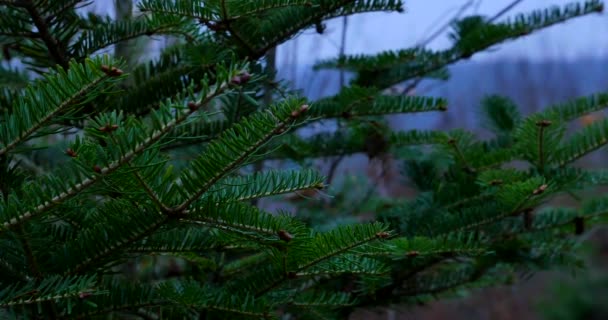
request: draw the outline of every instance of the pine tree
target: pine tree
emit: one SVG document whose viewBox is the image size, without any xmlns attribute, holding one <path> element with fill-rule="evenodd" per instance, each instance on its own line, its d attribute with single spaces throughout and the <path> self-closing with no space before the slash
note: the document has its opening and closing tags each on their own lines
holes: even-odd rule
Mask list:
<svg viewBox="0 0 608 320">
<path fill-rule="evenodd" d="M 606 171 L 578 168 L 574 162 L 608 143 L 608 120 L 600 120 L 573 133 L 566 130 L 571 121 L 607 106 L 608 94 L 602 93 L 551 107 L 525 118 L 514 103 L 502 97 L 487 97 L 482 104 L 486 125 L 496 135 L 484 141 L 465 131 L 390 131 L 379 117 L 387 114 L 446 111 L 449 102 L 438 98 L 386 94 L 386 88 L 415 79 L 446 76 L 447 66 L 491 47 L 575 18 L 603 11 L 603 3 L 594 0 L 522 14 L 501 22 L 479 16 L 464 18 L 453 25 L 451 49 L 439 51 L 415 48 L 365 55 L 343 56 L 317 63 L 316 68 L 339 68 L 356 74 L 354 80 L 336 96 L 308 102 L 284 82 L 272 80 L 264 60 L 265 53 L 301 32 L 332 18 L 374 11 L 404 11 L 400 0 L 280 0 L 248 1 L 208 0 L 142 0 L 136 5 L 141 15 L 116 19 L 76 10 L 95 1 L 0 0 L 0 41 L 5 61 L 0 67 L 0 300 L 1 318 L 29 319 L 92 318 L 199 319 L 279 318 L 316 319 L 346 318 L 355 308 L 415 302 L 450 294 L 454 289 L 510 283 L 518 274 L 561 265 L 580 266 L 576 253 L 577 235 L 601 221 L 608 208 L 608 197 L 585 199 L 577 207 L 550 207 L 550 200 L 559 195 L 591 190 L 608 183 Z M 325 176 L 308 165 L 310 159 L 364 153 L 373 158 L 390 152 L 402 161 L 403 175 L 420 191 L 414 199 L 367 197 L 353 205 L 374 206 L 377 221 L 329 225 L 325 213 L 335 210 L 352 213 L 353 202 L 347 189 L 328 184 Z M 150 61 L 125 63 L 107 52 L 113 45 L 148 36 L 169 36 L 177 40 Z M 308 201 L 300 217 L 284 211 L 274 215 L 252 204 L 251 200 L 330 188 L 334 197 L 320 204 Z M 324 119 L 340 119 L 345 124 L 335 132 L 302 137 L 297 130 Z M 257 162 L 284 159 L 297 163 L 297 168 L 250 171 Z M 145 271 L 148 264 L 168 266 L 163 272 Z M 267 105 L 268 92 L 276 97 Z M 17 60 L 24 68 L 10 67 Z"/>
</svg>

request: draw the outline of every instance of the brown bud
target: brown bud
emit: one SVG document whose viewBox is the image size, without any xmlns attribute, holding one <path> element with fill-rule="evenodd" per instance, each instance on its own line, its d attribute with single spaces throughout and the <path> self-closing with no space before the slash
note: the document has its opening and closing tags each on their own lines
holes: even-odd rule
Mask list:
<svg viewBox="0 0 608 320">
<path fill-rule="evenodd" d="M 503 182 L 503 180 L 499 179 L 494 179 L 489 182 L 489 185 L 494 186 L 501 185 Z"/>
<path fill-rule="evenodd" d="M 215 31 L 222 31 L 225 29 L 225 25 L 222 23 L 220 22 L 209 21 L 205 22 L 205 24 L 210 30 Z"/>
<path fill-rule="evenodd" d="M 193 112 L 197 110 L 199 106 L 198 104 L 192 101 L 191 101 L 189 102 L 188 102 L 187 106 L 190 111 Z"/>
<path fill-rule="evenodd" d="M 80 292 L 79 294 L 79 298 L 82 299 L 84 299 L 92 295 L 90 292 Z"/>
<path fill-rule="evenodd" d="M 102 172 L 102 168 L 98 165 L 95 165 L 93 168 L 93 169 L 96 173 L 100 173 Z"/>
<path fill-rule="evenodd" d="M 407 258 L 408 257 L 412 257 L 411 258 L 415 257 L 419 255 L 419 252 L 414 250 L 412 251 L 410 251 L 406 253 Z"/>
<path fill-rule="evenodd" d="M 108 75 L 112 77 L 116 77 L 122 75 L 124 72 L 122 70 L 115 67 L 112 67 L 112 68 L 109 74 Z"/>
<path fill-rule="evenodd" d="M 391 235 L 387 232 L 380 232 L 376 233 L 376 235 L 378 238 L 385 239 L 389 237 Z"/>
<path fill-rule="evenodd" d="M 452 145 L 456 144 L 456 139 L 452 138 L 451 138 L 447 141 L 448 143 L 448 144 Z"/>
<path fill-rule="evenodd" d="M 548 185 L 544 184 L 542 185 L 533 191 L 533 195 L 539 195 L 541 194 L 547 189 Z"/>
<path fill-rule="evenodd" d="M 285 230 L 279 230 L 278 233 L 279 238 L 284 241 L 287 242 L 291 241 L 293 239 L 293 235 L 290 234 L 290 233 Z"/>
<path fill-rule="evenodd" d="M 102 65 L 100 68 L 102 72 L 111 77 L 116 77 L 122 75 L 124 72 L 122 70 L 115 67 L 110 67 L 106 65 Z"/>
<path fill-rule="evenodd" d="M 239 75 L 241 83 L 244 84 L 245 84 L 251 79 L 251 75 L 247 72 L 244 72 Z"/>
<path fill-rule="evenodd" d="M 287 278 L 292 279 L 298 278 L 297 277 L 297 276 L 296 272 L 291 271 L 287 273 Z"/>
<path fill-rule="evenodd" d="M 541 120 L 537 122 L 536 121 L 536 125 L 540 127 L 547 127 L 551 125 L 553 123 L 549 120 Z"/>
<path fill-rule="evenodd" d="M 104 126 L 97 129 L 102 132 L 107 132 L 109 133 L 114 131 L 118 129 L 118 125 L 116 124 L 111 124 L 113 125 L 107 124 Z"/>
<path fill-rule="evenodd" d="M 309 109 L 309 105 L 305 104 L 303 105 L 301 105 L 299 109 L 291 112 L 291 116 L 292 118 L 296 118 L 300 116 L 301 114 L 305 112 Z"/>
<path fill-rule="evenodd" d="M 242 82 L 241 77 L 238 75 L 232 78 L 230 82 L 235 85 L 240 85 Z"/>
<path fill-rule="evenodd" d="M 68 148 L 65 153 L 69 156 L 73 158 L 77 157 L 77 153 L 73 150 L 74 149 Z"/>
</svg>

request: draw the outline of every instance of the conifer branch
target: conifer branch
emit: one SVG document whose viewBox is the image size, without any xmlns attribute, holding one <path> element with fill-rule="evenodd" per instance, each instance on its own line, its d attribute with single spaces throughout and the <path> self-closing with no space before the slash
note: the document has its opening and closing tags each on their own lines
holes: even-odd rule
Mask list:
<svg viewBox="0 0 608 320">
<path fill-rule="evenodd" d="M 512 210 L 501 213 L 494 216 L 479 220 L 469 224 L 464 225 L 453 231 L 455 232 L 459 232 L 472 229 L 478 228 L 492 223 L 511 216 L 515 216 L 530 208 L 524 208 L 525 204 L 535 195 L 530 192 L 528 196 L 520 200 Z"/>
<path fill-rule="evenodd" d="M 61 3 L 61 7 L 56 10 L 53 11 L 52 15 L 48 16 L 46 19 L 46 23 L 50 24 L 54 21 L 58 19 L 61 19 L 64 14 L 68 11 L 74 9 L 79 9 L 74 7 L 79 3 L 84 1 L 82 0 L 64 0 L 62 4 Z M 85 2 L 85 6 L 87 5 Z"/>
<path fill-rule="evenodd" d="M 153 202 L 158 206 L 162 213 L 163 212 L 168 212 L 170 209 L 162 203 L 162 202 L 158 197 L 154 191 L 146 182 L 140 174 L 136 171 L 133 172 L 133 173 L 140 184 L 145 191 Z"/>
<path fill-rule="evenodd" d="M 121 157 L 107 166 L 99 169 L 99 174 L 90 178 L 85 179 L 78 183 L 69 189 L 52 198 L 48 201 L 35 207 L 33 211 L 27 211 L 3 223 L 3 229 L 0 229 L 0 233 L 5 230 L 33 217 L 43 213 L 61 203 L 75 196 L 95 183 L 103 176 L 110 174 L 160 140 L 161 138 L 187 119 L 193 112 L 191 111 L 185 111 L 155 131 L 147 138 Z M 227 83 L 223 82 L 222 84 L 218 84 L 217 88 L 211 93 L 199 100 L 197 105 L 201 106 L 206 104 L 224 91 L 227 87 Z"/>
<path fill-rule="evenodd" d="M 319 20 L 329 13 L 336 11 L 342 7 L 346 5 L 354 3 L 357 0 L 336 0 L 331 3 L 326 7 L 320 9 L 322 10 L 316 10 L 314 14 L 311 14 L 306 18 L 296 22 L 283 31 L 283 33 L 278 35 L 274 35 L 274 39 L 255 51 L 252 58 L 256 59 L 262 56 L 269 50 L 274 47 L 275 47 L 290 37 L 295 33 L 300 30 L 304 27 L 310 25 Z"/>
<path fill-rule="evenodd" d="M 544 170 L 545 161 L 544 156 L 544 131 L 546 127 L 551 123 L 546 121 L 542 121 L 537 123 L 538 127 L 539 127 L 538 132 L 539 130 L 538 137 L 538 148 L 539 164 L 539 168 L 540 172 L 543 172 Z"/>
<path fill-rule="evenodd" d="M 126 239 L 123 239 L 114 246 L 110 246 L 101 251 L 96 253 L 96 255 L 85 260 L 84 260 L 66 273 L 66 275 L 76 275 L 80 274 L 84 271 L 89 267 L 101 259 L 110 256 L 114 252 L 122 248 L 126 247 L 135 242 L 149 235 L 167 223 L 171 218 L 166 216 L 161 216 L 158 220 L 154 222 L 146 228 L 132 235 Z"/>
<path fill-rule="evenodd" d="M 67 70 L 69 66 L 69 62 L 67 57 L 61 49 L 58 41 L 51 35 L 49 27 L 41 15 L 36 7 L 36 4 L 31 0 L 21 0 L 13 2 L 14 4 L 23 8 L 29 13 L 38 31 L 48 50 L 50 55 L 55 62 Z"/>
<path fill-rule="evenodd" d="M 33 252 L 30 244 L 25 235 L 25 233 L 22 227 L 20 227 L 17 234 L 22 244 L 25 254 L 27 260 L 30 268 L 30 272 L 33 274 L 36 279 L 42 279 L 42 274 L 38 265 L 38 262 Z"/>
<path fill-rule="evenodd" d="M 477 270 L 469 275 L 455 281 L 449 282 L 436 286 L 421 289 L 416 287 L 416 284 L 410 287 L 405 284 L 406 288 L 410 289 L 411 291 L 406 290 L 405 294 L 409 296 L 429 294 L 436 294 L 454 289 L 459 287 L 468 283 L 473 283 L 478 280 L 485 275 L 486 270 L 482 269 Z"/>
<path fill-rule="evenodd" d="M 288 119 L 277 119 L 275 114 L 270 113 L 278 122 L 272 130 L 259 138 L 238 156 L 238 158 L 234 159 L 223 168 L 222 172 L 218 172 L 195 193 L 179 205 L 169 211 L 172 214 L 177 214 L 182 213 L 195 201 L 210 189 L 214 185 L 226 175 L 231 172 L 244 162 L 247 158 L 265 144 L 272 138 L 284 132 L 289 124 L 293 123 L 296 118 L 300 117 L 309 109 L 309 105 L 303 105 L 297 110 L 295 110 L 290 114 Z"/>
<path fill-rule="evenodd" d="M 169 208 L 163 204 L 154 191 L 146 182 L 137 170 L 133 168 L 133 166 L 129 163 L 131 162 L 126 162 L 126 165 L 130 167 L 133 171 L 134 176 L 135 176 L 139 183 L 150 198 L 158 207 L 161 211 L 162 212 L 168 212 Z M 113 140 L 116 145 L 119 145 L 118 141 L 112 137 Z"/>
<path fill-rule="evenodd" d="M 318 257 L 314 258 L 292 270 L 288 270 L 292 273 L 298 274 L 305 270 L 322 262 L 337 256 L 345 253 L 355 248 L 360 247 L 371 242 L 378 240 L 378 234 L 370 234 L 349 244 L 344 246 L 338 246 L 333 250 L 325 254 Z M 289 274 L 283 274 L 283 276 L 262 289 L 256 293 L 255 298 L 260 297 L 264 295 L 273 289 L 278 287 L 290 279 Z M 314 246 L 314 243 L 309 244 Z"/>
<path fill-rule="evenodd" d="M 0 36 L 4 36 L 11 37 L 19 38 L 23 37 L 32 39 L 36 39 L 41 37 L 39 33 L 33 32 L 24 32 L 26 31 L 20 32 L 8 32 L 0 31 Z"/>
<path fill-rule="evenodd" d="M 21 133 L 13 140 L 7 143 L 0 151 L 0 157 L 16 147 L 49 122 L 65 111 L 69 107 L 75 104 L 89 92 L 111 77 L 108 73 L 103 76 L 99 77 L 93 81 L 85 85 L 78 91 L 74 93 L 43 117 L 39 119 L 35 119 L 33 124 L 30 125 L 28 129 Z M 35 106 L 27 106 L 30 107 L 37 107 Z"/>
<path fill-rule="evenodd" d="M 452 138 L 448 140 L 448 144 L 453 148 L 456 155 L 458 159 L 462 164 L 464 169 L 467 170 L 473 170 L 473 168 L 469 166 L 469 165 L 463 153 L 458 145 L 458 141 L 454 138 Z"/>
<path fill-rule="evenodd" d="M 207 226 L 221 230 L 231 232 L 236 232 L 254 239 L 260 240 L 262 238 L 255 235 L 247 234 L 245 233 L 249 232 L 262 233 L 268 236 L 274 236 L 276 233 L 276 231 L 264 228 L 258 228 L 260 227 L 246 225 L 239 223 L 234 223 L 217 219 L 201 217 L 195 220 L 186 218 L 180 219 L 181 222 L 194 224 L 195 225 L 203 225 Z"/>
<path fill-rule="evenodd" d="M 159 300 L 159 301 L 128 304 L 118 305 L 113 305 L 109 307 L 95 310 L 94 312 L 90 312 L 79 315 L 73 316 L 64 316 L 59 319 L 76 319 L 74 320 L 81 319 L 86 320 L 91 319 L 91 317 L 108 314 L 124 311 L 134 310 L 136 309 L 143 308 L 160 307 L 172 304 L 172 302 L 164 300 Z"/>
<path fill-rule="evenodd" d="M 301 171 L 286 171 L 271 170 L 267 171 L 260 171 L 248 176 L 233 178 L 227 178 L 219 182 L 207 192 L 207 195 L 203 197 L 201 201 L 207 201 L 210 199 L 217 199 L 217 202 L 231 199 L 226 202 L 248 201 L 253 199 L 291 193 L 301 190 L 308 190 L 313 189 L 320 190 L 325 187 L 322 176 L 318 175 L 316 171 L 311 170 Z"/>
<path fill-rule="evenodd" d="M 225 25 L 226 29 L 237 41 L 239 43 L 245 48 L 248 53 L 253 53 L 254 51 L 252 47 L 245 40 L 233 27 L 232 29 L 231 23 L 232 19 L 229 16 L 228 11 L 226 5 L 226 0 L 221 0 L 222 19 L 220 23 L 222 23 Z"/>
</svg>

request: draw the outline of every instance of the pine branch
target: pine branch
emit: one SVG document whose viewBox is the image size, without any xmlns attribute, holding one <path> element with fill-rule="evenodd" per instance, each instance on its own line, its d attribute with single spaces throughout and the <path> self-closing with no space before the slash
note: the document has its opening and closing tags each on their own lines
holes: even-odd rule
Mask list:
<svg viewBox="0 0 608 320">
<path fill-rule="evenodd" d="M 187 282 L 185 281 L 181 284 L 171 284 L 167 283 L 159 288 L 160 294 L 170 300 L 185 306 L 194 307 L 198 309 L 207 309 L 221 312 L 224 316 L 227 313 L 236 316 L 244 316 L 248 318 L 263 319 L 276 319 L 271 314 L 271 307 L 269 301 L 262 299 L 253 298 L 248 294 L 234 294 L 208 287 L 202 286 L 194 282 Z"/>
<path fill-rule="evenodd" d="M 230 201 L 246 201 L 259 198 L 295 192 L 299 190 L 312 189 L 320 189 L 324 188 L 323 177 L 313 170 L 283 171 L 271 170 L 271 171 L 255 173 L 244 177 L 228 178 L 221 180 L 203 196 L 202 201 L 207 201 L 208 198 L 223 202 Z"/>
<path fill-rule="evenodd" d="M 301 100 L 292 100 L 283 104 L 255 114 L 239 123 L 232 128 L 225 131 L 219 139 L 211 143 L 202 157 L 193 162 L 193 170 L 183 174 L 181 180 L 183 185 L 179 187 L 188 190 L 195 190 L 194 192 L 190 191 L 187 199 L 180 204 L 171 209 L 170 213 L 179 213 L 184 211 L 197 199 L 205 193 L 222 178 L 234 170 L 256 151 L 273 137 L 285 131 L 289 125 L 302 116 L 309 109 L 308 105 L 301 104 Z"/>
<path fill-rule="evenodd" d="M 114 21 L 109 23 L 101 24 L 95 26 L 89 30 L 85 30 L 75 42 L 70 49 L 70 55 L 81 59 L 111 45 L 136 38 L 142 36 L 150 36 L 156 34 L 179 34 L 191 40 L 194 38 L 194 31 L 192 25 L 188 25 L 186 21 L 180 18 L 168 16 L 162 17 L 148 17 L 144 16 L 127 20 Z"/>
<path fill-rule="evenodd" d="M 567 122 L 596 111 L 602 110 L 608 107 L 608 93 L 601 92 L 591 95 L 574 99 L 565 103 L 561 103 L 551 106 L 540 112 L 541 117 L 547 119 L 556 120 L 562 122 Z"/>
<path fill-rule="evenodd" d="M 54 61 L 66 70 L 69 68 L 69 60 L 65 53 L 61 49 L 58 40 L 51 35 L 49 26 L 41 15 L 35 4 L 32 0 L 21 0 L 14 2 L 14 5 L 24 8 L 30 15 L 36 27 L 50 54 Z"/>
<path fill-rule="evenodd" d="M 445 99 L 429 97 L 415 96 L 389 96 L 380 94 L 378 90 L 374 88 L 364 88 L 356 86 L 352 86 L 342 90 L 339 95 L 331 98 L 323 99 L 315 103 L 315 107 L 311 113 L 311 117 L 326 118 L 342 117 L 348 119 L 352 117 L 370 116 L 383 115 L 397 113 L 409 113 L 439 111 L 447 111 L 447 102 Z"/>
<path fill-rule="evenodd" d="M 288 303 L 288 305 L 306 309 L 315 308 L 332 308 L 346 307 L 355 305 L 355 302 L 349 294 L 340 292 L 341 293 L 337 293 L 329 294 L 322 292 L 318 293 L 314 292 L 309 293 L 297 295 L 293 300 Z"/>
<path fill-rule="evenodd" d="M 21 212 L 15 215 L 11 218 L 3 223 L 4 229 L 17 225 L 26 220 L 38 215 L 75 196 L 95 183 L 102 177 L 115 171 L 123 165 L 159 141 L 163 137 L 178 125 L 186 120 L 193 112 L 189 110 L 185 110 L 174 118 L 166 122 L 162 122 L 158 129 L 154 130 L 151 134 L 135 145 L 131 150 L 127 151 L 113 162 L 104 167 L 99 169 L 98 175 L 83 180 L 75 184 L 61 193 L 55 196 L 43 203 L 35 206 L 33 210 Z M 211 100 L 226 90 L 227 86 L 227 81 L 223 81 L 217 84 L 214 90 L 203 95 L 195 104 L 198 107 L 206 105 Z M 229 73 L 228 78 L 234 77 Z"/>
<path fill-rule="evenodd" d="M 182 0 L 169 2 L 160 0 L 143 0 L 138 3 L 138 9 L 142 12 L 150 12 L 159 15 L 175 15 L 199 20 L 212 21 L 217 17 L 217 13 L 206 5 L 200 5 L 200 3 L 192 1 Z"/>
<path fill-rule="evenodd" d="M 49 122 L 67 111 L 71 107 L 93 98 L 108 84 L 115 83 L 118 77 L 103 69 L 113 65 L 112 61 L 107 58 L 99 58 L 94 60 L 88 60 L 84 66 L 73 61 L 67 68 L 67 72 L 57 69 L 56 73 L 45 77 L 43 81 L 38 82 L 36 87 L 27 87 L 25 97 L 20 99 L 13 112 L 6 120 L 6 129 L 0 133 L 0 138 L 5 146 L 0 151 L 0 157 L 16 147 Z M 39 95 L 42 91 L 46 95 Z"/>
<path fill-rule="evenodd" d="M 311 25 L 320 20 L 328 13 L 335 11 L 347 4 L 352 3 L 357 0 L 339 0 L 331 2 L 331 4 L 312 9 L 313 8 L 307 9 L 307 14 L 300 17 L 294 24 L 291 16 L 288 25 L 285 20 L 278 20 L 274 26 L 272 20 L 268 20 L 268 24 L 275 30 L 280 30 L 280 33 L 271 34 L 267 32 L 271 39 L 263 42 L 263 45 L 258 48 L 257 47 L 253 58 L 260 57 L 271 48 L 275 47 L 282 42 L 292 37 L 295 33 L 304 28 Z M 282 18 L 285 19 L 287 15 L 283 15 Z M 280 19 L 279 14 L 277 14 L 277 19 Z"/>
<path fill-rule="evenodd" d="M 301 243 L 299 248 L 295 249 L 301 251 L 296 260 L 287 262 L 289 266 L 293 265 L 293 269 L 284 270 L 290 273 L 283 276 L 257 291 L 255 297 L 261 297 L 290 279 L 290 274 L 296 274 L 317 265 L 322 262 L 349 252 L 354 249 L 363 246 L 379 239 L 381 234 L 387 230 L 385 226 L 379 223 L 365 224 L 350 226 L 341 226 L 329 232 L 316 234 L 310 243 Z"/>
<path fill-rule="evenodd" d="M 55 276 L 44 278 L 40 283 L 36 282 L 22 283 L 6 287 L 0 291 L 0 307 L 7 308 L 12 308 L 22 305 L 34 304 L 49 301 L 57 301 L 77 298 L 84 293 L 89 295 L 104 294 L 105 292 L 93 289 L 96 281 L 96 276 L 77 276 L 69 277 Z"/>
<path fill-rule="evenodd" d="M 165 307 L 170 307 L 171 302 L 161 298 L 157 292 L 158 285 L 146 284 L 130 281 L 122 281 L 115 279 L 110 281 L 104 280 L 100 283 L 101 287 L 108 293 L 114 293 L 119 292 L 123 294 L 105 294 L 88 296 L 87 294 L 83 295 L 85 300 L 92 303 L 84 303 L 74 304 L 71 311 L 62 316 L 61 319 L 88 319 L 100 315 L 105 315 L 136 310 L 140 308 L 156 308 L 164 311 Z"/>
<path fill-rule="evenodd" d="M 235 30 L 231 25 L 231 18 L 229 15 L 227 7 L 226 0 L 220 0 L 221 10 L 221 19 L 219 23 L 224 25 L 227 32 L 250 54 L 255 54 L 254 49 L 239 33 L 239 31 Z"/>
<path fill-rule="evenodd" d="M 272 244 L 280 241 L 279 234 L 281 230 L 295 234 L 302 232 L 303 227 L 302 223 L 286 215 L 274 216 L 255 207 L 241 202 L 231 202 L 220 204 L 212 201 L 208 201 L 184 213 L 184 217 L 179 219 L 182 222 L 197 225 L 201 225 L 246 237 L 252 240 L 257 244 Z"/>
<path fill-rule="evenodd" d="M 563 167 L 604 146 L 608 143 L 608 120 L 602 120 L 585 127 L 563 143 L 561 148 L 558 151 L 558 163 L 559 167 Z"/>
</svg>

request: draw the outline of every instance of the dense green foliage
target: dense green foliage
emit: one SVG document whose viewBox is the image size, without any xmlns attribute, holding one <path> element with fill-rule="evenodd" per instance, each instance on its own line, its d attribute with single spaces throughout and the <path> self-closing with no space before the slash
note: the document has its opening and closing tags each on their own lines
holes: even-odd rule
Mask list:
<svg viewBox="0 0 608 320">
<path fill-rule="evenodd" d="M 573 133 L 567 130 L 574 119 L 606 107 L 608 95 L 599 94 L 548 108 L 540 113 L 524 116 L 510 100 L 490 96 L 482 102 L 484 125 L 496 135 L 484 141 L 465 131 L 390 131 L 379 117 L 386 114 L 445 111 L 450 105 L 445 99 L 386 94 L 387 87 L 423 77 L 446 77 L 448 65 L 493 46 L 571 19 L 604 10 L 602 2 L 588 1 L 521 15 L 500 22 L 472 16 L 453 24 L 453 47 L 442 51 L 414 48 L 369 55 L 344 56 L 318 63 L 317 68 L 342 68 L 355 74 L 354 80 L 335 96 L 312 102 L 296 94 L 286 83 L 269 78 L 264 58 L 267 51 L 315 25 L 320 32 L 324 20 L 352 14 L 379 11 L 403 12 L 403 1 L 353 0 L 145 0 L 137 3 L 141 16 L 119 20 L 75 10 L 95 1 L 0 0 L 0 41 L 5 59 L 0 71 L 0 318 L 74 318 L 215 319 L 264 318 L 331 319 L 347 317 L 355 308 L 422 301 L 459 288 L 508 283 L 521 273 L 560 265 L 579 266 L 572 249 L 576 239 L 590 224 L 599 223 L 608 209 L 608 198 L 593 198 L 573 208 L 552 208 L 547 205 L 553 197 L 607 184 L 608 173 L 577 168 L 574 162 L 608 143 L 608 120 L 602 120 Z M 418 192 L 413 199 L 386 199 L 365 191 L 355 194 L 348 179 L 332 184 L 310 164 L 314 158 L 346 156 L 362 152 L 373 158 L 390 155 L 402 162 L 403 175 Z M 152 60 L 129 66 L 107 52 L 112 45 L 140 37 L 166 35 L 178 40 Z M 255 199 L 310 191 L 330 193 L 324 201 L 303 201 L 297 217 L 287 212 L 271 213 L 253 204 Z M 326 119 L 341 121 L 337 131 L 304 137 L 297 130 Z M 292 168 L 252 171 L 255 164 L 271 160 L 288 160 Z M 376 211 L 375 221 L 358 221 L 355 214 L 363 209 Z M 151 263 L 168 266 L 166 271 L 141 271 Z M 268 106 L 262 96 L 273 93 L 275 100 Z M 23 68 L 8 67 L 17 59 Z"/>
</svg>

